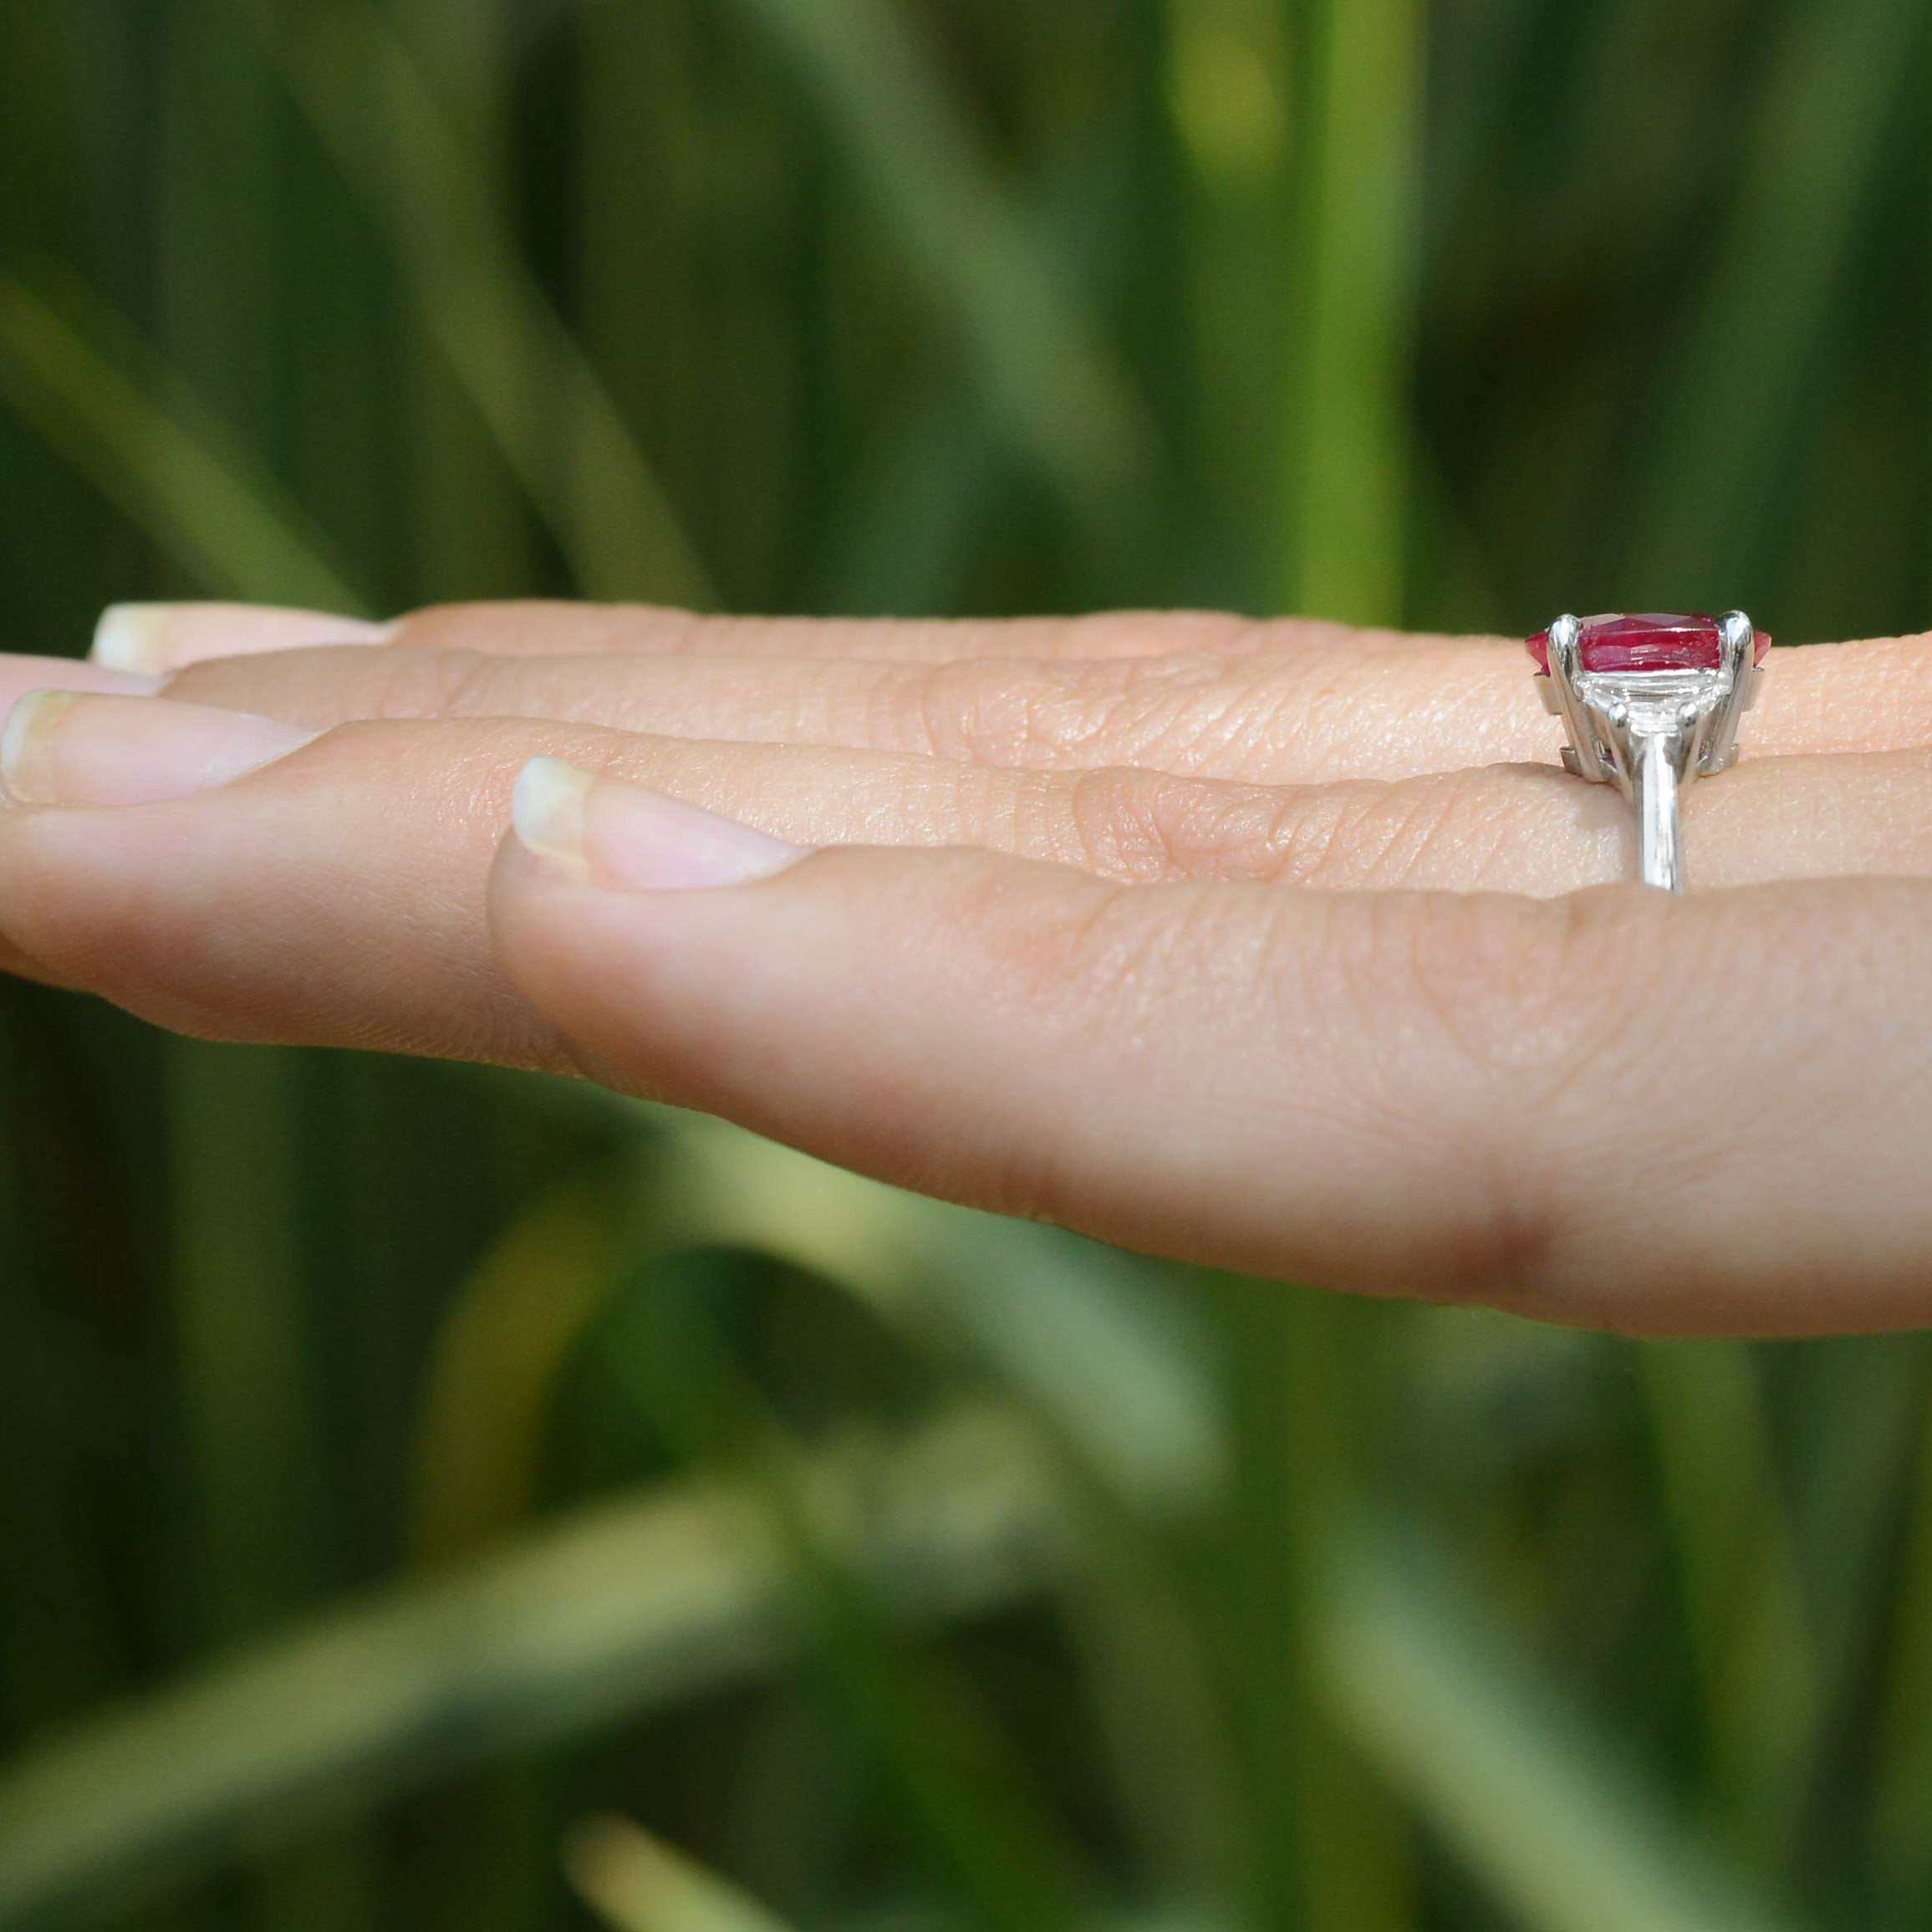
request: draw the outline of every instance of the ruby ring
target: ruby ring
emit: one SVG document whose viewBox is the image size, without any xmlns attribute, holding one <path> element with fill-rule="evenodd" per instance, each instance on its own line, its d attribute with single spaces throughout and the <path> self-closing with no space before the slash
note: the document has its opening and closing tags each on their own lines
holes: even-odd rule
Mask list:
<svg viewBox="0 0 1932 1932">
<path fill-rule="evenodd" d="M 1736 762 L 1741 716 L 1755 701 L 1770 640 L 1741 611 L 1720 618 L 1662 614 L 1565 616 L 1527 641 L 1546 707 L 1562 721 L 1570 740 L 1562 756 L 1570 772 L 1596 783 L 1614 783 L 1638 810 L 1640 873 L 1644 884 L 1674 891 L 1683 890 L 1678 832 L 1679 795 L 1695 777 L 1720 772 Z"/>
</svg>

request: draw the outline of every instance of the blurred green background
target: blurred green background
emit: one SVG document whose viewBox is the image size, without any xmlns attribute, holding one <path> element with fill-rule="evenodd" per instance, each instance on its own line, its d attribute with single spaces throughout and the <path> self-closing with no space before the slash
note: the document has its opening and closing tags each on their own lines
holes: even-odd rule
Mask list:
<svg viewBox="0 0 1932 1932">
<path fill-rule="evenodd" d="M 0 1926 L 269 1932 L 757 1932 L 1541 1929 L 1593 1932 L 1932 1925 L 1932 1415 L 1921 1340 L 1636 1346 L 1468 1313 L 1359 1306 L 1165 1267 L 889 1194 L 721 1128 L 543 1082 L 367 1059 L 191 1047 L 44 990 L 6 986 L 0 1028 Z M 383 610 L 446 597 L 556 592 L 796 612 L 996 613 L 1182 601 L 1521 632 L 1559 609 L 1746 606 L 1789 640 L 1932 622 L 1926 9 L 1902 0 L 18 0 L 0 10 L 0 538 L 8 649 L 76 651 L 109 599 L 209 593 Z"/>
</svg>

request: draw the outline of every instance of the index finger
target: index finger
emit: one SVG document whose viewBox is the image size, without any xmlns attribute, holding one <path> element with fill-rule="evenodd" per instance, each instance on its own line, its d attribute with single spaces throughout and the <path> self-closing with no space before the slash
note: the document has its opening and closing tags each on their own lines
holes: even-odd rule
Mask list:
<svg viewBox="0 0 1932 1932">
<path fill-rule="evenodd" d="M 1002 856 L 850 849 L 810 855 L 610 781 L 567 788 L 561 813 L 542 767 L 526 777 L 492 895 L 492 928 L 508 974 L 599 1079 L 706 1111 L 896 1183 L 1173 1256 L 1331 1287 L 1491 1302 L 1547 1318 L 1628 1330 L 1771 1333 L 1917 1324 L 1926 1318 L 1932 1251 L 1932 1039 L 1919 1019 L 1932 977 L 1932 886 L 1884 880 L 1746 890 L 1680 900 L 1622 886 L 1554 902 L 1424 895 L 1325 895 L 1231 884 L 1127 887 Z"/>
</svg>

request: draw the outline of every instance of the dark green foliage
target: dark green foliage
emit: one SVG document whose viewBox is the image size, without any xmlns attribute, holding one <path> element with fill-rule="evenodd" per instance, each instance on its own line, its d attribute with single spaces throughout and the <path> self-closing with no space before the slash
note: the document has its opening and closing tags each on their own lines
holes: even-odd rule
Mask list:
<svg viewBox="0 0 1932 1932">
<path fill-rule="evenodd" d="M 185 1045 L 67 997 L 8 985 L 0 1000 L 0 1926 L 500 1932 L 586 1924 L 558 1859 L 586 1813 L 626 1812 L 711 1868 L 680 1878 L 618 1833 L 572 1839 L 578 1882 L 618 1924 L 703 1932 L 761 1923 L 1052 1927 L 1081 1918 L 1318 1932 L 1914 1925 L 1932 1902 L 1932 1427 L 1920 1342 L 1638 1348 L 1476 1314 L 1359 1307 L 1156 1268 L 886 1195 L 726 1132 L 573 1090 L 394 1063 Z M 0 530 L 11 649 L 74 651 L 109 599 L 206 593 L 382 609 L 456 595 L 577 592 L 813 612 L 981 613 L 1180 601 L 1524 631 L 1559 608 L 1746 606 L 1786 640 L 1909 630 L 1928 621 L 1928 292 L 1924 10 L 1880 0 L 27 0 L 0 9 Z"/>
</svg>

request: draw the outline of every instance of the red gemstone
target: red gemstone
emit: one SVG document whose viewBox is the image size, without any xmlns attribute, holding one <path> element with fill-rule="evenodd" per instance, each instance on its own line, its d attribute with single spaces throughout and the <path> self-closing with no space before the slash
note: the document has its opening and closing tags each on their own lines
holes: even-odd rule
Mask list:
<svg viewBox="0 0 1932 1932">
<path fill-rule="evenodd" d="M 1716 619 L 1695 614 L 1642 614 L 1631 615 L 1602 615 L 1583 619 L 1579 636 L 1579 668 L 1588 672 L 1628 672 L 1720 669 L 1722 660 L 1721 632 Z M 1542 675 L 1549 674 L 1547 631 L 1527 640 L 1528 650 Z M 1761 664 L 1772 640 L 1761 630 L 1756 635 L 1754 662 Z"/>
</svg>

